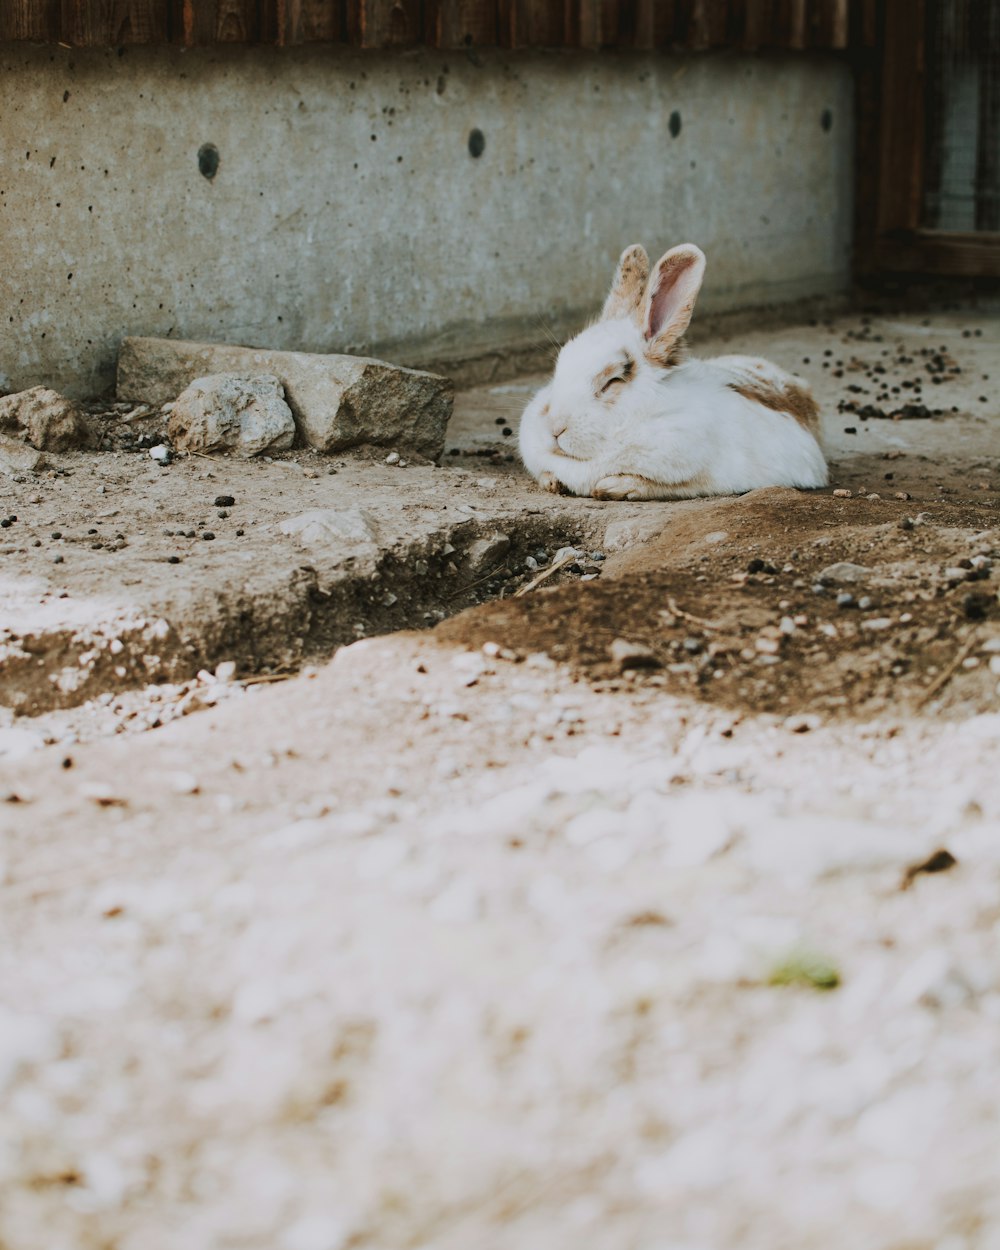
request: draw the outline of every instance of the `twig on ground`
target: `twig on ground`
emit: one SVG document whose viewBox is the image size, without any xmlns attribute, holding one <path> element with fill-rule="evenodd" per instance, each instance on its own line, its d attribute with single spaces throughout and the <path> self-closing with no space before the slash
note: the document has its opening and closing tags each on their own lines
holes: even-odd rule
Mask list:
<svg viewBox="0 0 1000 1250">
<path fill-rule="evenodd" d="M 689 613 L 680 608 L 672 597 L 667 597 L 667 609 L 670 614 L 679 619 L 707 630 L 714 631 L 722 629 L 723 625 L 709 621 Z"/>
<path fill-rule="evenodd" d="M 540 573 L 530 582 L 515 591 L 513 597 L 521 597 L 528 593 L 561 569 L 574 562 L 578 557 L 574 555 L 565 557 L 560 561 L 554 563 Z"/>
<path fill-rule="evenodd" d="M 978 640 L 978 633 L 974 628 L 946 668 L 931 682 L 917 702 L 917 707 L 922 707 L 934 697 L 950 680 L 970 653 Z"/>
<path fill-rule="evenodd" d="M 506 561 L 488 573 L 456 591 L 447 598 L 453 599 L 462 595 L 502 573 L 510 574 L 511 571 Z"/>
</svg>

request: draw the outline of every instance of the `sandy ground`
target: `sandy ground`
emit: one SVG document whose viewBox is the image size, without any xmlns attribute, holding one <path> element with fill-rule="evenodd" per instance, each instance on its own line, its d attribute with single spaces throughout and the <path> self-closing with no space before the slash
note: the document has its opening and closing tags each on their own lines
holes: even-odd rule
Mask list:
<svg viewBox="0 0 1000 1250">
<path fill-rule="evenodd" d="M 274 526 L 315 506 L 369 509 L 377 553 L 356 555 L 344 621 L 385 629 L 425 612 L 449 616 L 433 630 L 362 640 L 319 664 L 322 615 L 301 648 L 245 651 L 229 657 L 226 630 L 206 631 L 186 662 L 236 661 L 236 679 L 300 665 L 287 682 L 199 679 L 181 663 L 152 683 L 96 666 L 103 693 L 7 718 L 0 774 L 0 1245 L 14 1249 L 207 1247 L 660 1250 L 867 1248 L 978 1250 L 1000 1246 L 996 1040 L 1000 1016 L 1000 615 L 997 603 L 998 405 L 988 375 L 1000 347 L 998 322 L 941 314 L 758 332 L 716 349 L 761 351 L 810 377 L 824 406 L 833 474 L 830 491 L 626 507 L 545 497 L 507 459 L 518 384 L 463 396 L 445 468 L 289 457 L 299 467 L 178 464 L 152 475 L 141 454 L 60 459 L 51 478 L 16 484 L 19 535 L 4 556 L 5 593 L 28 614 L 30 578 L 54 614 L 7 640 L 66 630 L 55 614 L 75 603 L 90 637 L 123 610 L 180 629 L 230 576 L 244 538 L 271 562 L 246 561 L 242 595 L 280 603 L 292 545 Z M 44 537 L 50 517 L 84 531 L 90 468 L 124 518 L 114 552 Z M 260 538 L 210 519 L 209 493 L 243 498 L 252 480 Z M 308 563 L 330 601 L 344 580 L 341 555 L 310 551 Z M 904 402 L 942 413 L 899 420 L 836 410 L 840 403 L 897 412 Z M 479 512 L 462 547 L 440 515 L 443 505 Z M 199 582 L 198 596 L 174 598 L 142 568 Z M 565 540 L 581 553 L 526 594 Z M 365 604 L 398 590 L 399 618 L 365 616 Z M 202 520 L 216 540 L 176 538 Z M 403 570 L 387 593 L 388 552 Z M 499 529 L 509 544 L 471 550 Z"/>
</svg>

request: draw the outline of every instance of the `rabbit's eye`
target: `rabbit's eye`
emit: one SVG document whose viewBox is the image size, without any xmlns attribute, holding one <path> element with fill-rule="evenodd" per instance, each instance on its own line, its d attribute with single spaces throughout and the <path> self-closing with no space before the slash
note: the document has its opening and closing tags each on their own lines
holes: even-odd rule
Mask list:
<svg viewBox="0 0 1000 1250">
<path fill-rule="evenodd" d="M 602 395 L 607 392 L 613 387 L 628 382 L 632 377 L 635 367 L 635 361 L 627 353 L 624 359 L 610 365 L 595 378 L 595 391 L 597 395 Z"/>
</svg>

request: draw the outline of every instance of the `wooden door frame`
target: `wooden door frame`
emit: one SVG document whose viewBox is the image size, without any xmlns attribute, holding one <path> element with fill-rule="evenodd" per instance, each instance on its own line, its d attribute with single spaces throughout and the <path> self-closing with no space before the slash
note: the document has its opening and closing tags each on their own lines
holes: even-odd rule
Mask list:
<svg viewBox="0 0 1000 1250">
<path fill-rule="evenodd" d="M 930 0 L 882 0 L 875 61 L 860 68 L 858 95 L 858 192 L 859 196 L 857 266 L 861 276 L 873 276 L 881 272 L 945 275 L 964 277 L 1000 277 L 1000 232 L 957 232 L 926 229 L 921 224 L 924 177 L 927 25 Z"/>
</svg>

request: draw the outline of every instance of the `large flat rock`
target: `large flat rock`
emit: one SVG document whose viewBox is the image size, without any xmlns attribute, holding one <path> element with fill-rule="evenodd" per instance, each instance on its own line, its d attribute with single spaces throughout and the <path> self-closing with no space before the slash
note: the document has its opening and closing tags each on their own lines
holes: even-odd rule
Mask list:
<svg viewBox="0 0 1000 1250">
<path fill-rule="evenodd" d="M 277 351 L 239 346 L 135 337 L 124 338 L 118 360 L 117 395 L 157 404 L 173 401 L 194 380 L 214 373 L 268 373 L 280 378 L 302 442 L 320 451 L 337 452 L 365 444 L 375 444 L 437 460 L 442 453 L 453 402 L 453 384 L 446 378 L 364 357 Z"/>
</svg>

